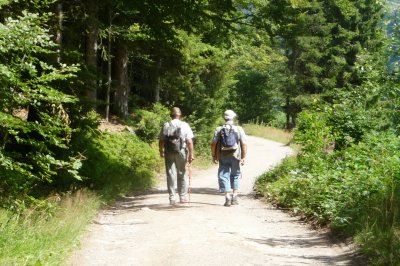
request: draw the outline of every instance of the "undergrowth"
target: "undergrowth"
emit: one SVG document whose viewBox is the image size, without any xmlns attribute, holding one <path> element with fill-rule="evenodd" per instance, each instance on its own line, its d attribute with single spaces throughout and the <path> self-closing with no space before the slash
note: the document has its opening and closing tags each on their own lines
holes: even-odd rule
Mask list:
<svg viewBox="0 0 400 266">
<path fill-rule="evenodd" d="M 54 201 L 51 210 L 44 211 L 32 208 L 16 213 L 4 209 L 0 209 L 0 265 L 60 265 L 70 254 L 72 250 L 77 244 L 77 240 L 88 224 L 93 218 L 97 212 L 101 204 L 100 198 L 91 192 L 86 190 L 76 192 L 75 194 L 58 198 Z"/>
<path fill-rule="evenodd" d="M 127 132 L 122 133 L 102 134 L 91 134 L 82 140 L 86 142 L 86 151 L 82 154 L 87 158 L 83 163 L 81 171 L 82 176 L 87 177 L 84 181 L 86 185 L 99 191 L 104 196 L 109 199 L 113 198 L 117 195 L 122 195 L 137 191 L 141 191 L 153 185 L 155 181 L 155 171 L 160 161 L 156 148 L 142 141 L 136 136 Z"/>
</svg>

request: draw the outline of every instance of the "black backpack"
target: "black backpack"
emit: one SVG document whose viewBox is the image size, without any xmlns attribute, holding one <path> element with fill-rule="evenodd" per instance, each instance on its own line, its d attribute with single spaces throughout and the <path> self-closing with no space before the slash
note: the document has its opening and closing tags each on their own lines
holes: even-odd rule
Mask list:
<svg viewBox="0 0 400 266">
<path fill-rule="evenodd" d="M 235 131 L 233 126 L 225 126 L 227 125 L 223 126 L 219 133 L 220 136 L 221 150 L 232 151 L 236 150 L 238 147 L 238 141 L 239 143 L 238 134 L 240 134 L 236 131 Z"/>
<path fill-rule="evenodd" d="M 167 128 L 165 136 L 165 148 L 166 152 L 179 152 L 184 148 L 183 141 L 180 124 L 176 126 L 173 125 L 172 122 L 169 122 L 168 128 Z"/>
</svg>

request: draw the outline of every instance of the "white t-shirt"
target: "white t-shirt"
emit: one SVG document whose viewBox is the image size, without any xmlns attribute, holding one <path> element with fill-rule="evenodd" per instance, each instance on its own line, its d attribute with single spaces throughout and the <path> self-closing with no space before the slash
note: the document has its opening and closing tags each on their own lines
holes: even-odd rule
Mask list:
<svg viewBox="0 0 400 266">
<path fill-rule="evenodd" d="M 169 122 L 164 123 L 164 124 L 159 135 L 160 140 L 165 140 L 165 136 L 167 135 L 167 130 L 170 125 L 171 122 L 173 126 L 179 126 L 181 130 L 182 137 L 185 141 L 188 139 L 193 139 L 194 137 L 193 131 L 187 123 L 182 121 L 178 119 L 174 119 Z"/>
</svg>

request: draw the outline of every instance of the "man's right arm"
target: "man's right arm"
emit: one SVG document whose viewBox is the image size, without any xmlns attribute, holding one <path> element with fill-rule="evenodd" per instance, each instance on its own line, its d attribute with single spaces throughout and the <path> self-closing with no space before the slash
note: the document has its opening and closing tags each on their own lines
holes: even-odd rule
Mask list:
<svg viewBox="0 0 400 266">
<path fill-rule="evenodd" d="M 164 157 L 164 140 L 160 139 L 159 142 L 159 149 L 160 157 Z"/>
<path fill-rule="evenodd" d="M 219 132 L 219 128 L 217 128 L 215 132 L 211 143 L 211 147 L 212 159 L 214 163 L 218 163 L 219 159 L 218 143 L 218 139 L 217 137 Z"/>
<path fill-rule="evenodd" d="M 164 126 L 163 126 L 160 131 L 159 138 L 159 151 L 160 157 L 164 157 L 165 156 L 164 145 L 165 144 L 164 139 Z"/>
<path fill-rule="evenodd" d="M 217 151 L 218 153 L 217 148 L 217 142 L 213 141 L 212 140 L 211 147 L 212 159 L 214 163 L 218 163 L 218 156 Z"/>
</svg>

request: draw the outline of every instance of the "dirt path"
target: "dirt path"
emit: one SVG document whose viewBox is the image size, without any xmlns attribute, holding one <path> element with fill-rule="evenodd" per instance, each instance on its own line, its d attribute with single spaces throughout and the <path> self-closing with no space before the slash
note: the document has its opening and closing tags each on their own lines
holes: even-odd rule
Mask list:
<svg viewBox="0 0 400 266">
<path fill-rule="evenodd" d="M 113 208 L 101 212 L 82 241 L 82 249 L 74 253 L 66 265 L 215 265 L 360 265 L 355 261 L 352 249 L 344 245 L 334 244 L 325 233 L 313 231 L 295 218 L 253 198 L 252 189 L 255 178 L 276 164 L 291 152 L 289 148 L 275 142 L 249 136 L 249 152 L 247 164 L 243 167 L 242 190 L 239 206 L 223 207 L 224 198 L 217 190 L 216 167 L 206 170 L 193 172 L 191 203 L 170 207 L 166 187 L 164 183 L 146 195 L 128 198 L 116 204 Z"/>
</svg>

